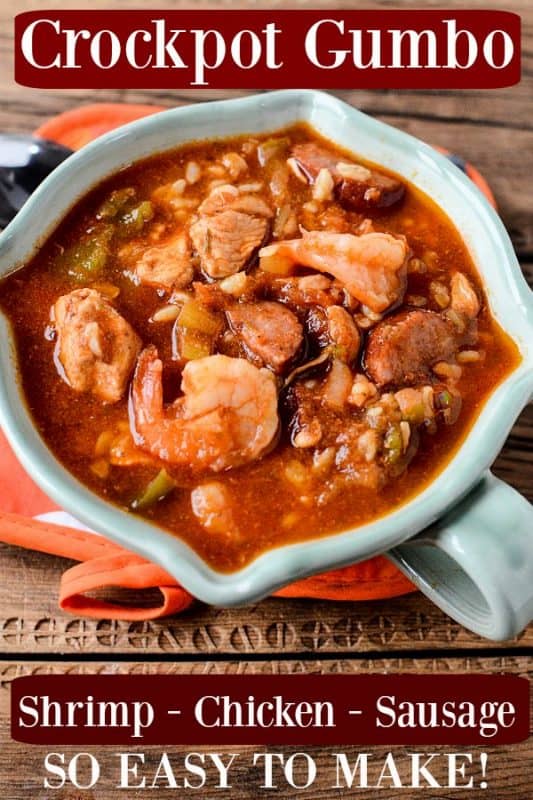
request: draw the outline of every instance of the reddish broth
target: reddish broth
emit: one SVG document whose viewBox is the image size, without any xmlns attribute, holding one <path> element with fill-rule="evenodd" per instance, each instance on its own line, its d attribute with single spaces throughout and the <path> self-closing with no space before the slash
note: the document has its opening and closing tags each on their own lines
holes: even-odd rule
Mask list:
<svg viewBox="0 0 533 800">
<path fill-rule="evenodd" d="M 164 467 L 178 485 L 168 496 L 139 513 L 188 542 L 207 561 L 222 572 L 237 569 L 270 548 L 356 527 L 389 513 L 420 493 L 443 469 L 462 442 L 491 392 L 521 360 L 516 346 L 491 317 L 480 280 L 463 241 L 448 218 L 432 200 L 409 183 L 403 199 L 387 208 L 366 211 L 345 211 L 336 200 L 318 204 L 318 213 L 313 211 L 312 188 L 289 171 L 286 198 L 303 228 L 318 229 L 337 215 L 345 229 L 354 230 L 365 218 L 372 219 L 373 229 L 407 237 L 412 259 L 422 260 L 426 272 L 409 272 L 403 307 L 424 302 L 424 308 L 443 313 L 435 298 L 435 282 L 448 288 L 450 274 L 458 270 L 471 280 L 481 301 L 475 344 L 461 348 L 481 353 L 480 360 L 461 364 L 462 375 L 454 381 L 454 389 L 462 396 L 462 407 L 455 423 L 421 429 L 419 447 L 410 464 L 384 484 L 374 487 L 343 481 L 327 502 L 318 502 L 326 481 L 336 479 L 313 471 L 313 448 L 293 448 L 287 431 L 286 416 L 279 441 L 263 458 L 216 474 L 165 463 Z M 62 260 L 95 224 L 95 214 L 113 191 L 133 187 L 137 200 L 150 200 L 153 192 L 182 178 L 188 161 L 199 163 L 204 177 L 210 164 L 214 173 L 187 187 L 184 197 L 205 199 L 208 183 L 219 175 L 228 183 L 228 173 L 219 168 L 223 154 L 239 153 L 247 162 L 246 175 L 229 183 L 265 183 L 259 194 L 273 207 L 275 203 L 266 188 L 275 168 L 258 164 L 256 145 L 276 137 L 289 139 L 279 163 L 284 164 L 291 146 L 315 141 L 343 161 L 354 162 L 355 156 L 342 152 L 303 124 L 274 134 L 191 144 L 125 168 L 82 198 L 28 264 L 0 283 L 0 304 L 14 328 L 21 378 L 28 407 L 42 438 L 61 463 L 80 481 L 102 497 L 127 510 L 163 466 L 157 459 L 135 466 L 106 466 L 105 441 L 100 440 L 100 455 L 94 449 L 103 431 L 127 432 L 128 394 L 115 404 L 106 404 L 91 394 L 75 392 L 59 375 L 54 358 L 54 330 L 50 326 L 50 310 L 60 296 L 85 286 L 112 284 L 120 293 L 111 301 L 146 345 L 155 344 L 164 363 L 166 400 L 171 401 L 178 395 L 183 363 L 172 359 L 172 322 L 151 322 L 152 315 L 168 302 L 169 291 L 134 284 L 122 253 L 132 240 L 139 253 L 154 242 L 154 230 L 183 224 L 191 210 L 159 206 L 138 233 L 111 242 L 104 270 L 81 281 L 69 275 Z M 236 532 L 209 533 L 191 509 L 191 490 L 205 480 L 213 480 L 229 489 Z M 348 418 L 361 412 L 351 407 L 341 415 L 325 414 L 330 436 L 341 432 Z M 361 353 L 351 366 L 352 374 L 361 373 Z M 206 282 L 195 261 L 195 280 Z M 356 319 L 362 319 L 360 306 L 349 310 Z M 260 272 L 255 260 L 249 270 L 253 278 Z M 310 380 L 324 380 L 319 367 Z M 383 175 L 395 177 L 380 167 L 371 167 Z M 398 310 L 387 309 L 385 319 Z M 442 380 L 433 375 L 426 383 Z M 362 329 L 363 346 L 367 331 Z"/>
</svg>

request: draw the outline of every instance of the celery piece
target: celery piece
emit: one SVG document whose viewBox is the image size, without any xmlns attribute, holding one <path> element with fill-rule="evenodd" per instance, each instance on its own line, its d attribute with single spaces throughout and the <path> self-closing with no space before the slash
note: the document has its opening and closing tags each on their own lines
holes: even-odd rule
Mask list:
<svg viewBox="0 0 533 800">
<path fill-rule="evenodd" d="M 452 404 L 453 399 L 451 394 L 447 389 L 442 391 L 438 392 L 436 399 L 436 404 L 439 409 L 444 409 L 449 408 Z"/>
<path fill-rule="evenodd" d="M 257 151 L 258 159 L 261 166 L 264 166 L 272 158 L 278 155 L 282 155 L 288 148 L 290 144 L 290 140 L 286 137 L 279 137 L 277 138 L 271 138 L 263 142 L 258 146 Z"/>
<path fill-rule="evenodd" d="M 183 328 L 192 329 L 211 336 L 215 335 L 220 330 L 220 319 L 218 315 L 212 312 L 196 300 L 189 300 L 182 307 L 178 320 L 179 326 Z"/>
<path fill-rule="evenodd" d="M 396 463 L 399 459 L 402 453 L 403 447 L 403 441 L 400 428 L 398 425 L 391 425 L 387 431 L 384 441 L 384 446 L 387 452 L 386 457 L 386 462 L 390 464 Z"/>
<path fill-rule="evenodd" d="M 80 282 L 94 279 L 100 276 L 105 268 L 109 252 L 109 244 L 113 234 L 112 226 L 105 225 L 95 231 L 80 242 L 73 245 L 65 250 L 55 262 L 59 267 L 66 270 L 71 277 Z"/>
<path fill-rule="evenodd" d="M 211 353 L 211 348 L 207 343 L 187 337 L 183 342 L 181 350 L 181 355 L 184 360 L 189 361 L 209 356 Z"/>
<path fill-rule="evenodd" d="M 96 215 L 98 219 L 113 219 L 135 196 L 135 189 L 129 187 L 112 191 L 99 208 Z"/>
<path fill-rule="evenodd" d="M 191 361 L 211 355 L 213 347 L 213 340 L 211 337 L 193 329 L 182 328 L 178 325 L 175 329 L 173 343 L 173 350 L 178 360 Z"/>
<path fill-rule="evenodd" d="M 418 403 L 415 403 L 403 412 L 403 418 L 411 424 L 415 425 L 419 425 L 423 423 L 425 418 L 424 406 L 422 402 Z"/>
<path fill-rule="evenodd" d="M 141 495 L 132 502 L 131 507 L 134 510 L 144 510 L 165 498 L 171 492 L 175 489 L 176 483 L 167 472 L 164 467 L 149 483 L 144 490 Z"/>
<path fill-rule="evenodd" d="M 294 262 L 291 258 L 277 254 L 262 256 L 259 261 L 259 266 L 262 271 L 278 275 L 285 276 L 290 275 L 294 270 Z"/>
<path fill-rule="evenodd" d="M 137 235 L 141 232 L 145 224 L 153 218 L 154 214 L 154 209 L 153 204 L 149 201 L 145 200 L 138 205 L 132 208 L 127 210 L 123 213 L 118 221 L 116 231 L 121 238 Z"/>
</svg>

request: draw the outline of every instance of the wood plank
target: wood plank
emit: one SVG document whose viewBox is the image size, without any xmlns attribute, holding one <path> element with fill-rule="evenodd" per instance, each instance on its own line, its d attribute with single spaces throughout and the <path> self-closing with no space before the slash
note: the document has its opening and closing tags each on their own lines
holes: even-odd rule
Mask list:
<svg viewBox="0 0 533 800">
<path fill-rule="evenodd" d="M 478 655 L 474 653 L 459 657 L 451 653 L 430 657 L 410 657 L 399 654 L 392 657 L 353 658 L 349 655 L 333 659 L 307 658 L 255 660 L 238 660 L 144 661 L 141 653 L 138 660 L 134 659 L 135 653 L 130 652 L 131 659 L 122 661 L 106 660 L 104 654 L 100 660 L 87 662 L 75 654 L 54 661 L 42 660 L 25 660 L 23 653 L 19 659 L 0 658 L 0 718 L 8 713 L 7 696 L 12 681 L 19 677 L 31 675 L 76 674 L 85 675 L 116 675 L 124 674 L 147 675 L 279 675 L 316 674 L 322 675 L 337 674 L 393 674 L 397 673 L 420 674 L 511 674 L 521 677 L 531 678 L 533 674 L 533 662 L 528 655 L 517 655 L 510 653 L 503 655 L 497 653 Z M 533 714 L 533 694 L 530 699 Z"/>
<path fill-rule="evenodd" d="M 496 475 L 509 483 L 531 501 L 533 501 L 533 405 L 530 404 L 521 415 L 514 426 L 503 448 L 493 466 L 493 470 Z"/>
<path fill-rule="evenodd" d="M 340 672 L 344 674 L 359 674 L 368 672 L 443 673 L 498 673 L 502 671 L 518 675 L 531 674 L 531 661 L 521 657 L 462 659 L 444 657 L 437 660 L 414 660 L 406 659 L 357 661 L 345 660 L 340 661 L 234 662 L 180 664 L 176 663 L 117 663 L 102 662 L 86 664 L 73 661 L 60 664 L 9 662 L 0 665 L 0 779 L 6 786 L 9 775 L 9 800 L 25 800 L 28 796 L 43 800 L 50 796 L 63 800 L 85 797 L 95 800 L 113 800 L 124 797 L 124 790 L 117 789 L 116 752 L 145 752 L 145 774 L 153 776 L 162 752 L 167 749 L 177 777 L 185 754 L 192 748 L 195 752 L 239 752 L 233 772 L 231 797 L 237 800 L 250 800 L 259 796 L 269 799 L 281 793 L 259 791 L 259 774 L 252 764 L 253 752 L 282 752 L 286 757 L 295 752 L 301 752 L 302 747 L 193 747 L 180 746 L 171 748 L 132 746 L 107 748 L 87 747 L 82 748 L 29 746 L 15 742 L 9 738 L 9 686 L 14 677 L 31 674 L 99 674 L 213 674 L 289 674 L 316 673 L 325 675 Z M 489 792 L 476 787 L 468 791 L 468 797 L 479 800 L 497 796 L 499 800 L 524 800 L 529 796 L 530 782 L 526 766 L 533 750 L 531 740 L 517 745 L 496 747 L 393 747 L 393 752 L 402 775 L 406 775 L 407 754 L 413 752 L 422 753 L 469 752 L 476 761 L 481 752 L 489 752 L 487 777 Z M 90 792 L 78 794 L 66 789 L 41 794 L 44 756 L 51 750 L 65 752 L 70 757 L 81 750 L 90 752 L 100 761 L 102 778 Z M 335 778 L 331 766 L 336 752 L 343 752 L 353 762 L 359 752 L 372 752 L 372 763 L 381 763 L 391 748 L 346 746 L 334 747 L 305 747 L 317 766 L 317 778 L 312 788 L 298 791 L 298 797 L 316 800 L 347 794 L 331 788 Z M 464 790 L 443 789 L 438 800 L 464 800 Z M 401 790 L 402 799 L 413 800 L 426 795 L 427 789 L 406 789 Z M 398 789 L 380 788 L 379 797 L 383 800 L 397 800 Z M 435 767 L 436 758 L 432 765 L 432 772 L 441 783 L 445 781 L 444 763 Z M 179 797 L 195 797 L 198 792 L 179 789 Z M 279 785 L 282 796 L 295 795 Z M 136 792 L 126 796 L 139 797 L 144 793 Z"/>
<path fill-rule="evenodd" d="M 460 649 L 487 649 L 487 642 L 454 622 L 419 594 L 387 601 L 359 603 L 269 599 L 255 605 L 234 609 L 210 608 L 199 603 L 180 616 L 149 622 L 98 621 L 74 618 L 58 611 L 56 597 L 60 572 L 68 566 L 68 562 L 31 552 L 3 546 L 1 550 L 3 577 L 0 593 L 0 653 L 60 653 L 80 656 L 95 653 L 142 653 L 205 657 L 225 655 L 234 658 L 244 658 L 249 654 L 297 654 L 307 658 L 312 655 L 436 650 L 445 652 Z M 505 645 L 512 649 L 533 645 L 533 625 L 519 637 Z M 137 594 L 127 596 L 138 601 L 153 601 L 154 595 Z M 125 594 L 115 597 L 124 601 Z"/>
</svg>

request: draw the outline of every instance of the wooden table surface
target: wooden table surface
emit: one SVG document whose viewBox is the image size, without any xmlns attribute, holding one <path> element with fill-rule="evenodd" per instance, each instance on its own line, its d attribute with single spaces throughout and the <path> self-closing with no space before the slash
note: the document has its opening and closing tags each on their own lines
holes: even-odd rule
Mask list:
<svg viewBox="0 0 533 800">
<path fill-rule="evenodd" d="M 181 616 L 157 622 L 135 623 L 83 620 L 61 614 L 57 607 L 57 585 L 65 561 L 4 546 L 0 550 L 3 579 L 0 588 L 0 795 L 8 800 L 49 797 L 42 787 L 42 758 L 47 748 L 26 748 L 11 741 L 8 732 L 9 683 L 19 675 L 50 672 L 177 673 L 281 673 L 454 672 L 530 674 L 533 649 L 533 626 L 515 640 L 496 645 L 480 639 L 446 617 L 421 595 L 380 602 L 357 603 L 269 600 L 238 610 L 211 609 L 199 604 Z M 504 6 L 521 14 L 523 27 L 523 80 L 518 86 L 489 92 L 346 91 L 335 93 L 368 113 L 436 145 L 447 147 L 476 164 L 490 182 L 526 276 L 533 282 L 533 120 L 533 5 L 527 0 L 513 0 Z M 146 102 L 171 106 L 242 94 L 204 90 L 150 91 L 37 91 L 15 85 L 12 79 L 12 15 L 21 11 L 44 7 L 87 7 L 87 2 L 49 3 L 4 1 L 0 13 L 0 130 L 30 131 L 52 115 L 85 102 Z M 491 793 L 471 789 L 468 796 L 523 800 L 532 795 L 526 762 L 532 747 L 526 744 L 491 749 L 488 778 Z M 516 423 L 494 468 L 495 473 L 533 500 L 533 408 L 528 408 Z M 232 797 L 257 797 L 257 779 L 244 766 L 237 774 Z M 292 2 L 253 3 L 253 7 L 356 7 L 358 3 Z M 112 798 L 127 796 L 105 782 L 78 797 Z M 307 798 L 341 796 L 319 783 L 298 795 Z M 157 7 L 222 7 L 221 2 L 157 2 Z M 446 789 L 426 793 L 438 799 L 463 797 L 462 791 Z M 307 748 L 320 764 L 327 758 L 328 749 Z M 364 2 L 363 7 L 401 6 L 401 2 Z M 52 797 L 72 800 L 79 795 L 60 789 Z M 500 5 L 470 0 L 468 7 L 486 8 Z M 394 789 L 379 792 L 383 800 L 398 796 Z M 92 8 L 111 6 L 106 0 L 93 0 Z M 419 796 L 416 790 L 403 790 L 404 798 Z M 130 2 L 127 7 L 147 7 L 147 2 Z M 157 750 L 146 749 L 153 761 Z M 133 791 L 126 797 L 140 797 L 142 793 Z M 384 748 L 372 749 L 377 757 Z"/>
</svg>

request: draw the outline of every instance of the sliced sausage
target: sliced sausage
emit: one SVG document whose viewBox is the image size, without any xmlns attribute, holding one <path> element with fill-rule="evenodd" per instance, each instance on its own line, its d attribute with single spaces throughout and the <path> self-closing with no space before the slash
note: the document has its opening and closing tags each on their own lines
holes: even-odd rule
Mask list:
<svg viewBox="0 0 533 800">
<path fill-rule="evenodd" d="M 405 185 L 399 180 L 341 158 L 332 152 L 314 143 L 297 144 L 292 151 L 292 155 L 310 182 L 314 183 L 321 169 L 327 169 L 332 175 L 335 186 L 335 194 L 339 202 L 348 209 L 365 213 L 370 210 L 388 208 L 401 200 L 405 193 Z"/>
<path fill-rule="evenodd" d="M 227 311 L 228 320 L 233 331 L 241 339 L 245 346 L 265 364 L 277 372 L 281 372 L 294 358 L 301 348 L 303 337 L 303 331 L 302 326 L 294 314 L 287 308 L 276 302 L 265 301 L 253 304 L 243 303 L 238 303 Z"/>
<path fill-rule="evenodd" d="M 446 360 L 454 354 L 457 344 L 453 326 L 436 312 L 418 309 L 400 312 L 389 317 L 377 325 L 369 335 L 364 358 L 365 369 L 371 379 L 378 385 L 416 383 L 427 378 L 432 365 L 440 361 Z"/>
</svg>

